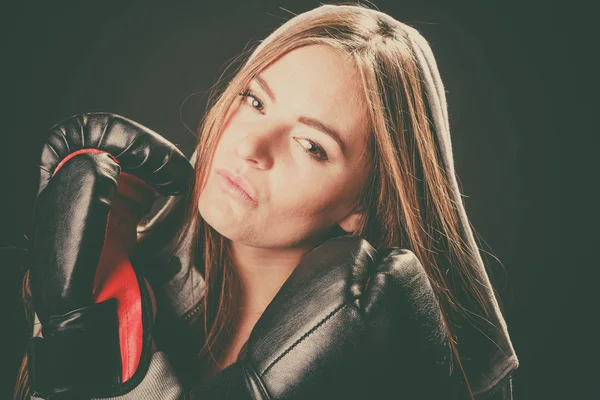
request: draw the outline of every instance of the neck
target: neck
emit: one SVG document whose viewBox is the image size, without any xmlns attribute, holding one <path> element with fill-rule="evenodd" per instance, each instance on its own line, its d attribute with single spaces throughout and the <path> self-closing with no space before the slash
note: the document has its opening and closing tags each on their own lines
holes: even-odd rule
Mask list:
<svg viewBox="0 0 600 400">
<path fill-rule="evenodd" d="M 243 318 L 259 317 L 274 297 L 304 256 L 311 248 L 270 249 L 251 247 L 239 243 L 231 242 L 231 251 L 233 262 L 242 290 L 241 308 L 240 313 Z"/>
</svg>

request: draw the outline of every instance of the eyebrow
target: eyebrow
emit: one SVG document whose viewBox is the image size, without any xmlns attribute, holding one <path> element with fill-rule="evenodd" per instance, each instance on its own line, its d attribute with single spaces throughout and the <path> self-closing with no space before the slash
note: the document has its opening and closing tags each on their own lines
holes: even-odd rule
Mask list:
<svg viewBox="0 0 600 400">
<path fill-rule="evenodd" d="M 345 147 L 340 135 L 334 128 L 314 118 L 305 116 L 301 116 L 298 118 L 298 122 L 316 129 L 326 134 L 336 141 L 340 147 L 343 154 L 345 151 Z M 257 75 L 254 79 L 258 82 L 259 86 L 263 89 L 274 103 L 276 103 L 276 97 L 274 93 L 267 82 L 261 77 Z"/>
<path fill-rule="evenodd" d="M 336 141 L 340 147 L 343 154 L 345 152 L 345 148 L 344 144 L 336 130 L 329 126 L 314 118 L 305 116 L 298 117 L 298 121 L 306 125 L 314 128 L 326 134 Z"/>
<path fill-rule="evenodd" d="M 267 82 L 261 77 L 257 75 L 254 79 L 257 81 L 260 86 L 267 94 L 274 103 L 276 103 L 276 97 L 274 93 L 271 89 Z"/>
</svg>

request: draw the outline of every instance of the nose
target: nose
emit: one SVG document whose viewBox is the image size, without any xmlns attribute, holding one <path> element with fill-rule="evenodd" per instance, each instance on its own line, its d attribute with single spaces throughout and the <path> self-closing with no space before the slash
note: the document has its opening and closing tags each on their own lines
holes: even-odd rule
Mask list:
<svg viewBox="0 0 600 400">
<path fill-rule="evenodd" d="M 243 137 L 242 136 L 237 144 L 237 152 L 240 158 L 251 164 L 253 168 L 263 169 L 267 169 L 271 168 L 276 150 L 282 135 L 282 127 L 273 125 L 268 126 L 264 123 L 259 126 L 247 127 L 248 129 Z"/>
</svg>

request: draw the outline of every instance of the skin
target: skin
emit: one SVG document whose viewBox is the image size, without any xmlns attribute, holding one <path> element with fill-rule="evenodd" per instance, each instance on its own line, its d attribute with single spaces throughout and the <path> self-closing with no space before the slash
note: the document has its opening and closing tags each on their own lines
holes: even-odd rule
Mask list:
<svg viewBox="0 0 600 400">
<path fill-rule="evenodd" d="M 257 75 L 267 82 L 276 100 L 254 79 L 249 87 L 250 93 L 240 96 L 230 109 L 215 152 L 209 178 L 199 200 L 198 210 L 206 222 L 231 241 L 234 264 L 242 285 L 243 297 L 238 329 L 228 357 L 232 363 L 257 320 L 304 255 L 321 242 L 320 238 L 337 225 L 348 232 L 354 232 L 360 213 L 354 208 L 368 173 L 365 154 L 368 138 L 368 122 L 360 78 L 354 64 L 341 53 L 325 45 L 309 45 L 288 52 Z M 218 182 L 224 178 L 214 172 L 221 167 L 236 171 L 252 185 L 257 195 L 257 203 L 251 204 L 224 192 Z M 330 136 L 315 128 L 298 121 L 300 116 L 312 117 L 334 128 L 339 134 L 344 150 Z M 325 156 L 328 160 L 320 161 L 318 156 Z"/>
</svg>

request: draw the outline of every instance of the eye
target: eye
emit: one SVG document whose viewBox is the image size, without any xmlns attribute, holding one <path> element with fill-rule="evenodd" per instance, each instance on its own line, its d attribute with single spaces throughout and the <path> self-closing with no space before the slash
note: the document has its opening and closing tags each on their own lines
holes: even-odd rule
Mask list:
<svg viewBox="0 0 600 400">
<path fill-rule="evenodd" d="M 328 157 L 326 153 L 322 147 L 315 142 L 311 140 L 303 138 L 298 138 L 298 141 L 303 141 L 310 145 L 307 147 L 303 145 L 302 146 L 309 155 L 311 157 L 319 161 L 327 161 Z"/>
<path fill-rule="evenodd" d="M 254 108 L 258 111 L 262 112 L 264 110 L 264 106 L 261 100 L 248 89 L 238 94 L 242 97 L 242 101 Z M 250 99 L 250 101 L 247 100 Z"/>
</svg>

